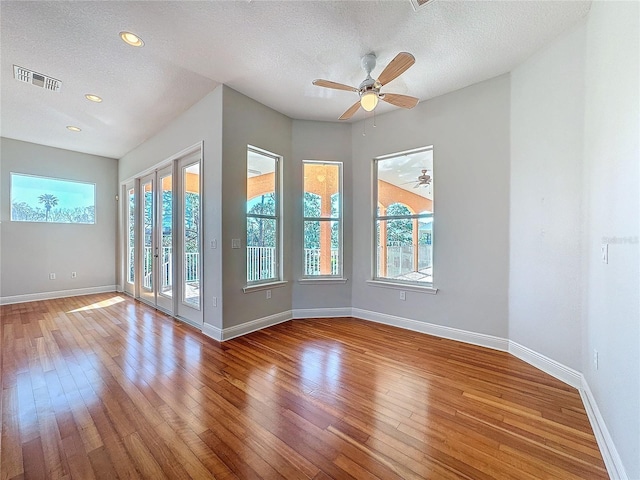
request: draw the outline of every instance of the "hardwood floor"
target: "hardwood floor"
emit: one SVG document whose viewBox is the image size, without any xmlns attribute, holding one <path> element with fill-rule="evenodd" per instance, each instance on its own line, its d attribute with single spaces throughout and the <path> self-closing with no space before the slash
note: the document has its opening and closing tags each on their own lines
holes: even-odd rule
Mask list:
<svg viewBox="0 0 640 480">
<path fill-rule="evenodd" d="M 126 296 L 114 293 L 2 306 L 2 422 L 0 478 L 98 478 L 177 478 L 448 479 L 593 479 L 608 478 L 577 390 L 504 353 L 354 319 L 314 319 L 293 321 L 220 344 Z"/>
</svg>

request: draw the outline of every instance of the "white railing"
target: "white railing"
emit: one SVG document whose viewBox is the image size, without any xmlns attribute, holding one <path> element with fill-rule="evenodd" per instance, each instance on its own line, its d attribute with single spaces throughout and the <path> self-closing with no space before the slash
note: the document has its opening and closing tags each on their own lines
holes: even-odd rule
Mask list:
<svg viewBox="0 0 640 480">
<path fill-rule="evenodd" d="M 414 245 L 392 245 L 386 247 L 387 251 L 386 273 L 385 278 L 393 278 L 405 275 L 409 273 L 425 270 L 431 267 L 432 257 L 431 251 L 432 245 L 418 245 L 418 265 L 414 265 Z M 381 273 L 380 263 L 382 256 L 382 247 L 378 247 L 377 261 L 378 265 L 377 271 Z"/>
<path fill-rule="evenodd" d="M 321 275 L 321 249 L 310 249 L 304 248 L 304 275 L 308 276 Z M 331 249 L 331 275 L 339 275 L 339 249 Z"/>
<path fill-rule="evenodd" d="M 275 247 L 251 247 L 247 247 L 247 282 L 276 278 Z"/>
<path fill-rule="evenodd" d="M 172 247 L 162 247 L 162 261 L 160 270 L 161 274 L 161 285 L 164 290 L 172 286 L 173 272 L 172 251 Z M 196 283 L 199 281 L 199 253 L 187 253 L 185 255 L 185 282 Z M 153 256 L 151 247 L 144 247 L 143 280 L 144 287 L 148 289 L 152 289 L 152 274 Z"/>
</svg>

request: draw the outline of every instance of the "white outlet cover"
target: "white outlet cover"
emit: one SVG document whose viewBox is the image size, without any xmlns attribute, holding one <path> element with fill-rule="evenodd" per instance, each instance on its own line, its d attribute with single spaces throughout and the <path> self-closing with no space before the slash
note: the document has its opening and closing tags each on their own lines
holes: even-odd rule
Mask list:
<svg viewBox="0 0 640 480">
<path fill-rule="evenodd" d="M 239 239 L 232 239 L 232 249 L 240 249 L 241 247 L 241 240 Z"/>
</svg>

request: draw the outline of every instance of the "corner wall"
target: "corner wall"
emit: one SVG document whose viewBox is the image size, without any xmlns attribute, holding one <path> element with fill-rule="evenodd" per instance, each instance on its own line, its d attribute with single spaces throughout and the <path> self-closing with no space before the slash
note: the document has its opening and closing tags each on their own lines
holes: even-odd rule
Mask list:
<svg viewBox="0 0 640 480">
<path fill-rule="evenodd" d="M 582 370 L 615 445 L 628 478 L 640 479 L 640 261 L 639 250 L 640 210 L 638 202 L 640 191 L 640 79 L 639 72 L 640 46 L 640 4 L 636 2 L 594 2 L 587 22 L 586 35 L 584 186 L 585 235 L 583 244 L 585 281 L 583 322 L 584 326 Z M 600 250 L 603 243 L 608 244 L 608 264 L 602 263 Z M 599 352 L 599 369 L 595 368 L 593 360 L 594 349 Z"/>
<path fill-rule="evenodd" d="M 117 160 L 4 138 L 0 138 L 1 161 L 0 180 L 2 186 L 0 219 L 1 225 L 0 268 L 1 272 L 0 299 L 3 303 L 8 303 L 115 290 L 116 283 L 116 267 L 117 193 Z M 11 222 L 10 177 L 11 172 L 96 183 L 96 223 L 92 225 L 30 222 Z M 56 273 L 56 280 L 49 280 L 49 273 Z M 71 278 L 71 271 L 77 272 L 77 278 Z"/>
<path fill-rule="evenodd" d="M 509 205 L 510 79 L 507 74 L 422 103 L 410 110 L 398 110 L 376 117 L 377 127 L 373 130 L 370 119 L 366 120 L 366 136 L 362 135 L 362 121 L 353 125 L 352 136 L 353 186 L 353 266 L 352 303 L 354 308 L 506 339 L 508 335 Z M 400 300 L 398 289 L 374 286 L 368 282 L 372 269 L 373 200 L 371 196 L 371 182 L 374 157 L 429 145 L 434 145 L 434 286 L 440 289 L 435 296 L 406 289 L 406 301 Z"/>
<path fill-rule="evenodd" d="M 301 248 L 295 248 L 291 260 L 293 271 L 293 309 L 297 311 L 311 309 L 334 309 L 351 307 L 352 257 L 352 178 L 353 172 L 351 158 L 351 125 L 334 122 L 322 122 L 293 120 L 293 176 L 290 188 L 294 199 L 303 199 L 303 160 L 339 161 L 343 163 L 343 239 L 343 278 L 348 279 L 346 283 L 319 282 L 309 283 L 299 283 L 298 279 L 302 277 L 303 269 L 303 253 Z M 303 245 L 303 204 L 299 201 L 294 201 L 291 221 L 293 226 L 293 245 Z"/>
<path fill-rule="evenodd" d="M 584 65 L 585 27 L 583 22 L 511 72 L 511 166 L 510 217 L 509 339 L 576 370 L 581 370 L 581 233 L 581 223 L 584 98 Z"/>
</svg>

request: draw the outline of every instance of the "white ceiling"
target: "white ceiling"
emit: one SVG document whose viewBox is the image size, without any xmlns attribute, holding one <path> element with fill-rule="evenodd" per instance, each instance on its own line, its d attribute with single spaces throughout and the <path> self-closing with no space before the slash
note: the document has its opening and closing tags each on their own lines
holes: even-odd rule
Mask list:
<svg viewBox="0 0 640 480">
<path fill-rule="evenodd" d="M 357 100 L 357 93 L 325 89 L 311 85 L 314 79 L 321 78 L 357 86 L 365 77 L 359 62 L 364 53 L 375 52 L 379 63 L 371 75 L 375 78 L 399 51 L 408 51 L 416 57 L 416 64 L 382 91 L 412 95 L 425 100 L 509 71 L 588 13 L 590 1 L 458 1 L 436 0 L 416 13 L 408 0 L 384 1 L 237 1 L 165 1 L 161 2 L 93 1 L 80 2 L 0 1 L 1 136 L 117 158 L 133 149 L 222 83 L 295 119 L 334 121 Z M 62 80 L 62 92 L 56 93 L 13 80 L 13 64 Z M 117 34 L 124 30 L 135 32 L 146 42 L 144 48 L 134 48 L 123 43 Z M 83 96 L 91 92 L 104 98 L 102 104 L 89 103 Z M 376 111 L 380 114 L 395 108 L 381 102 Z M 82 127 L 80 134 L 67 131 L 67 124 Z M 352 120 L 363 119 L 362 109 Z"/>
</svg>

